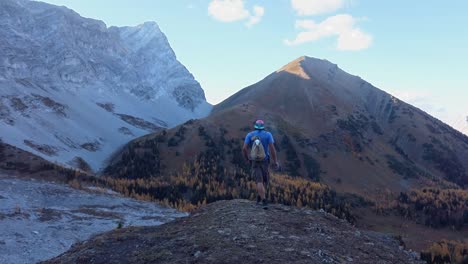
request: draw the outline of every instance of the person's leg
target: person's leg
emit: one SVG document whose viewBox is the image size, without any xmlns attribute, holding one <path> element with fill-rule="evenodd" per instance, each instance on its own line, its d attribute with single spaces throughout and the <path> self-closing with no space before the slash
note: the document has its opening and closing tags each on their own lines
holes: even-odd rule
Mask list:
<svg viewBox="0 0 468 264">
<path fill-rule="evenodd" d="M 269 163 L 268 161 L 263 164 L 262 173 L 265 192 L 265 197 L 267 197 L 269 195 L 268 190 L 269 192 L 269 187 L 270 181 L 269 183 L 270 178 L 269 169 Z"/>
<path fill-rule="evenodd" d="M 269 165 L 267 161 L 261 164 L 262 172 L 262 180 L 263 184 L 262 185 L 264 194 L 265 194 L 262 199 L 262 203 L 264 207 L 267 206 L 268 203 L 267 198 L 267 189 L 269 188 L 268 183 L 269 185 Z"/>
<path fill-rule="evenodd" d="M 263 182 L 263 167 L 261 163 L 257 162 L 253 162 L 252 167 L 252 169 L 257 186 L 257 190 L 258 196 L 260 199 L 260 200 L 264 200 L 265 198 L 265 190 Z M 257 198 L 257 202 L 259 202 L 258 200 Z"/>
<path fill-rule="evenodd" d="M 264 186 L 262 182 L 257 182 L 257 190 L 259 195 L 261 199 L 261 200 L 265 200 L 266 196 L 265 195 L 265 190 Z"/>
</svg>

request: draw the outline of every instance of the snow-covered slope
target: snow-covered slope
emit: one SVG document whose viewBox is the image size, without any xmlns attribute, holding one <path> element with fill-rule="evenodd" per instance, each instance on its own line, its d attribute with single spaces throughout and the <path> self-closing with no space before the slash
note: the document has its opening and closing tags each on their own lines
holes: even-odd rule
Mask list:
<svg viewBox="0 0 468 264">
<path fill-rule="evenodd" d="M 77 157 L 84 159 L 95 170 L 99 169 L 107 157 L 121 145 L 138 136 L 154 131 L 161 127 L 171 127 L 192 118 L 205 117 L 211 109 L 199 84 L 185 67 L 178 61 L 165 36 L 155 22 L 148 22 L 136 27 L 107 27 L 103 22 L 82 17 L 70 9 L 28 0 L 1 0 L 0 8 L 0 137 L 6 142 L 27 150 L 50 160 L 75 166 Z"/>
</svg>

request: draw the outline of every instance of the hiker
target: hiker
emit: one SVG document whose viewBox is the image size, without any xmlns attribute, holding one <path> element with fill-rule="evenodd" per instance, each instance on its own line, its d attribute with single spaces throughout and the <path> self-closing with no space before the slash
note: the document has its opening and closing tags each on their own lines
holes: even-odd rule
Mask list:
<svg viewBox="0 0 468 264">
<path fill-rule="evenodd" d="M 251 163 L 251 172 L 255 179 L 257 184 L 257 204 L 262 203 L 265 208 L 267 206 L 266 191 L 265 189 L 268 188 L 269 180 L 270 149 L 274 163 L 275 169 L 279 169 L 279 165 L 276 151 L 274 145 L 274 140 L 272 134 L 269 132 L 265 131 L 263 120 L 257 120 L 254 124 L 255 130 L 247 134 L 244 141 L 243 150 L 243 154 L 246 161 Z M 250 148 L 250 155 L 249 152 L 249 146 Z"/>
</svg>

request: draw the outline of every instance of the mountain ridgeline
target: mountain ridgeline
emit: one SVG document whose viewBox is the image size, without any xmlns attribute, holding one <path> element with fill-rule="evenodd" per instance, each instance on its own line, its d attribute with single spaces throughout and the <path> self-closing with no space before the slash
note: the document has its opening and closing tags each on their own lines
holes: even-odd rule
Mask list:
<svg viewBox="0 0 468 264">
<path fill-rule="evenodd" d="M 198 205 L 224 199 L 242 198 L 255 199 L 255 185 L 249 173 L 249 166 L 243 159 L 241 149 L 245 135 L 252 130 L 253 122 L 259 118 L 265 120 L 267 129 L 273 133 L 283 171 L 273 172 L 269 195 L 271 201 L 290 205 L 320 208 L 352 222 L 370 223 L 378 215 L 396 214 L 401 219 L 411 219 L 415 223 L 436 228 L 450 227 L 460 230 L 468 226 L 468 195 L 466 188 L 468 181 L 468 137 L 422 111 L 378 89 L 360 78 L 347 73 L 328 61 L 305 57 L 301 57 L 256 83 L 240 91 L 215 107 L 208 117 L 198 120 L 191 120 L 179 126 L 133 140 L 114 156 L 104 173 L 111 177 L 111 187 L 134 196 L 158 201 L 186 210 L 192 209 Z M 361 212 L 356 208 L 370 208 L 373 216 L 367 219 L 358 219 Z M 399 229 L 399 233 L 412 232 L 417 229 L 403 231 Z"/>
<path fill-rule="evenodd" d="M 360 78 L 346 73 L 328 61 L 302 57 L 292 62 L 259 82 L 240 91 L 215 107 L 209 117 L 199 120 L 193 120 L 172 129 L 145 136 L 129 143 L 111 162 L 105 173 L 118 178 L 143 178 L 164 176 L 182 173 L 184 168 L 181 164 L 202 166 L 217 174 L 223 174 L 247 168 L 241 157 L 241 146 L 246 133 L 252 130 L 252 122 L 257 118 L 265 119 L 267 130 L 272 132 L 286 174 L 325 183 L 337 189 L 370 196 L 378 190 L 387 188 L 393 191 L 404 191 L 411 188 L 428 186 L 430 182 L 439 186 L 454 187 L 465 187 L 468 183 L 468 137 L 420 110 L 374 87 Z"/>
<path fill-rule="evenodd" d="M 0 5 L 0 48 L 1 52 L 0 69 L 0 128 L 3 141 L 36 154 L 48 160 L 77 167 L 84 161 L 94 171 L 98 170 L 106 158 L 120 146 L 139 136 L 177 125 L 190 119 L 205 117 L 212 108 L 206 101 L 204 92 L 192 75 L 177 59 L 165 36 L 155 22 L 149 22 L 133 27 L 108 27 L 101 21 L 82 17 L 73 10 L 36 1 L 22 0 L 1 0 Z"/>
</svg>

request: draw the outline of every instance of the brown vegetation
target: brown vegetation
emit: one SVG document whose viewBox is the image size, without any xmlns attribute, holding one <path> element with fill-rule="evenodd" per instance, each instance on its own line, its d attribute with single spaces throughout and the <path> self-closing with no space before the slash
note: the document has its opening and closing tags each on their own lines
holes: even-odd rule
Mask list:
<svg viewBox="0 0 468 264">
<path fill-rule="evenodd" d="M 431 143 L 424 143 L 423 148 L 424 150 L 423 159 L 428 161 L 432 163 L 435 168 L 444 173 L 446 179 L 453 182 L 458 184 L 463 187 L 468 185 L 468 176 L 462 163 L 459 159 L 457 155 L 448 147 L 444 145 L 438 140 L 432 137 L 431 138 Z"/>
<path fill-rule="evenodd" d="M 15 175 L 15 177 L 33 178 L 50 181 L 67 183 L 75 180 L 78 182 L 91 182 L 91 178 L 93 182 L 99 181 L 99 179 L 94 177 L 93 175 L 84 171 L 80 170 L 65 168 L 57 164 L 47 161 L 42 158 L 28 152 L 7 144 L 0 142 L 0 172 L 7 172 L 6 175 Z M 86 164 L 82 164 L 83 168 L 86 169 Z"/>
<path fill-rule="evenodd" d="M 399 196 L 394 200 L 390 199 L 386 202 L 379 203 L 375 208 L 377 213 L 386 214 L 392 212 L 407 218 L 434 228 L 450 227 L 453 229 L 461 229 L 468 225 L 468 190 L 460 189 L 448 189 L 425 188 L 421 189 L 417 189 L 407 192 L 401 192 Z"/>
<path fill-rule="evenodd" d="M 157 131 L 161 128 L 157 125 L 151 122 L 145 120 L 141 118 L 132 116 L 131 115 L 121 114 L 117 114 L 123 121 L 133 126 L 152 132 Z"/>
<path fill-rule="evenodd" d="M 240 198 L 254 200 L 256 199 L 255 183 L 251 177 L 241 169 L 230 173 L 225 172 L 224 176 L 207 173 L 206 169 L 202 168 L 199 163 L 195 163 L 193 167 L 185 165 L 183 174 L 166 177 L 156 177 L 144 179 L 125 179 L 103 178 L 108 186 L 116 191 L 132 197 L 145 200 L 154 201 L 186 211 L 190 211 L 201 205 L 221 200 L 228 200 Z M 269 188 L 269 198 L 271 202 L 300 207 L 307 207 L 315 209 L 322 209 L 348 221 L 355 221 L 350 212 L 350 206 L 326 185 L 301 178 L 294 178 L 284 175 L 273 173 L 271 177 L 271 182 Z"/>
<path fill-rule="evenodd" d="M 102 108 L 111 113 L 115 112 L 114 111 L 115 105 L 112 103 L 107 102 L 105 103 L 96 103 L 98 106 Z"/>
<path fill-rule="evenodd" d="M 426 261 L 428 263 L 435 263 L 439 264 L 448 263 L 464 264 L 468 263 L 468 240 L 460 241 L 450 241 L 444 240 L 433 244 L 427 249 L 421 252 L 421 259 Z"/>
<path fill-rule="evenodd" d="M 66 112 L 64 111 L 68 108 L 64 105 L 59 103 L 48 97 L 46 97 L 36 94 L 32 94 L 32 95 L 34 98 L 34 100 L 40 101 L 42 104 L 50 109 L 55 113 L 58 115 L 65 117 L 67 116 Z"/>
<path fill-rule="evenodd" d="M 94 152 L 99 151 L 101 147 L 101 143 L 97 140 L 93 141 L 95 142 L 87 142 L 81 145 L 82 148 L 88 150 L 86 151 Z"/>
<path fill-rule="evenodd" d="M 77 156 L 77 157 L 74 158 L 72 162 L 73 166 L 74 166 L 79 169 L 83 171 L 91 173 L 92 171 L 92 170 L 89 164 L 82 158 Z"/>
<path fill-rule="evenodd" d="M 121 127 L 117 130 L 121 133 L 125 135 L 128 135 L 133 137 L 135 136 L 131 130 L 129 128 L 125 127 Z"/>
<path fill-rule="evenodd" d="M 57 149 L 56 147 L 45 144 L 40 144 L 36 143 L 31 140 L 24 140 L 24 143 L 28 146 L 40 152 L 49 156 L 56 156 L 57 154 Z"/>
</svg>

